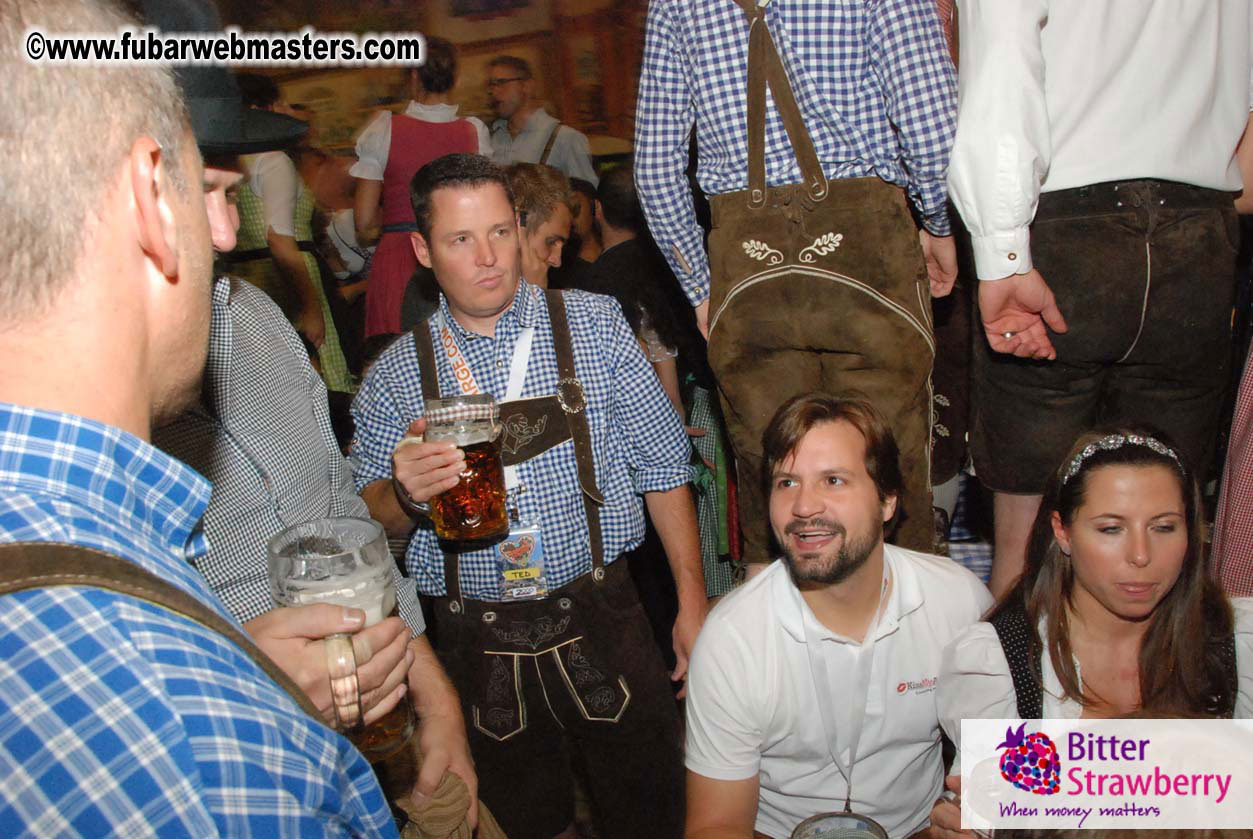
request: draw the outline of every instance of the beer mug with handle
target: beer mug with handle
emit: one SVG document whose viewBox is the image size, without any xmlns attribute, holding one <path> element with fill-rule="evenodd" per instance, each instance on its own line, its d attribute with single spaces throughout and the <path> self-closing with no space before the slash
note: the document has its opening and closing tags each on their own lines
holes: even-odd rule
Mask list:
<svg viewBox="0 0 1253 839">
<path fill-rule="evenodd" d="M 363 610 L 366 628 L 398 613 L 394 577 L 394 564 L 382 526 L 369 518 L 331 517 L 306 522 L 287 528 L 272 538 L 267 545 L 268 567 L 273 598 L 278 605 L 292 607 L 321 602 Z M 377 762 L 401 749 L 415 730 L 415 716 L 407 697 L 380 719 L 365 726 L 360 702 L 352 643 L 349 635 L 339 634 L 326 638 L 328 666 L 330 670 L 336 728 L 344 732 L 370 762 Z"/>
<path fill-rule="evenodd" d="M 506 507 L 506 488 L 499 441 L 500 430 L 499 407 L 493 395 L 473 394 L 448 398 L 427 400 L 424 406 L 426 429 L 423 439 L 427 442 L 454 442 L 465 453 L 465 467 L 456 486 L 432 498 L 429 503 L 429 513 L 438 538 L 451 541 L 476 541 L 496 538 L 508 533 L 509 523 Z"/>
</svg>

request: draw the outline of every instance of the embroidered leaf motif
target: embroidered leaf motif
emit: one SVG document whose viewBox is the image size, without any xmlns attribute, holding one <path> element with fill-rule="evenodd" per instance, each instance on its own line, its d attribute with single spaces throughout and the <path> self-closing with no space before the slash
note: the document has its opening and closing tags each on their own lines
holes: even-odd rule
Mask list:
<svg viewBox="0 0 1253 839">
<path fill-rule="evenodd" d="M 824 256 L 839 247 L 843 238 L 843 234 L 828 232 L 814 240 L 810 246 L 801 251 L 800 261 L 807 263 L 813 263 L 818 256 Z"/>
<path fill-rule="evenodd" d="M 769 259 L 770 264 L 777 264 L 782 261 L 783 257 L 781 252 L 772 248 L 764 242 L 757 240 L 747 240 L 741 243 L 746 254 L 751 258 L 760 261 Z"/>
</svg>

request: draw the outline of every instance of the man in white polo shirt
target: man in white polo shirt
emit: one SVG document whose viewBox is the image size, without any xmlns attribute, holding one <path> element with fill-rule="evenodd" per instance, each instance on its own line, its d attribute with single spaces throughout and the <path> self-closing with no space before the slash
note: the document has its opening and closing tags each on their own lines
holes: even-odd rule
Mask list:
<svg viewBox="0 0 1253 839">
<path fill-rule="evenodd" d="M 885 525 L 893 522 L 902 482 L 896 445 L 888 426 L 869 403 L 805 393 L 781 406 L 764 434 L 764 468 L 773 534 L 783 550 L 783 559 L 725 598 L 708 617 L 691 659 L 687 716 L 688 839 L 761 836 L 783 839 L 806 817 L 847 808 L 878 821 L 893 839 L 923 831 L 944 782 L 935 691 L 943 645 L 992 605 L 991 595 L 971 573 L 949 560 L 883 544 Z"/>
</svg>

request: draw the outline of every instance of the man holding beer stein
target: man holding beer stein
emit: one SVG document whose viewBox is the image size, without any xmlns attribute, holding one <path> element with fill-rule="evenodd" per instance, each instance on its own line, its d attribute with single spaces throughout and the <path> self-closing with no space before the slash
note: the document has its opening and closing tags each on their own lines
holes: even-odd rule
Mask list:
<svg viewBox="0 0 1253 839">
<path fill-rule="evenodd" d="M 351 456 L 355 481 L 373 516 L 393 534 L 412 533 L 405 562 L 420 591 L 435 598 L 436 646 L 461 695 L 480 783 L 479 793 L 513 839 L 549 839 L 570 829 L 573 815 L 571 763 L 582 763 L 603 838 L 680 836 L 682 773 L 677 712 L 659 655 L 621 556 L 641 542 L 644 530 L 641 494 L 666 547 L 679 595 L 673 680 L 680 682 L 706 609 L 696 523 L 687 483 L 689 446 L 681 421 L 664 395 L 614 300 L 595 294 L 544 291 L 521 277 L 516 217 L 508 183 L 500 167 L 477 155 L 448 155 L 419 170 L 410 188 L 418 232 L 411 235 L 417 259 L 434 272 L 442 295 L 437 313 L 383 353 L 367 375 L 352 408 L 357 429 Z"/>
</svg>

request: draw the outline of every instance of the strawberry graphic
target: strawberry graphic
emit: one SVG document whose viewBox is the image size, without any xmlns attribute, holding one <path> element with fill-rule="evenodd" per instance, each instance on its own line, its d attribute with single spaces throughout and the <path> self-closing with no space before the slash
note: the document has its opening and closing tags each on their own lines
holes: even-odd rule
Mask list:
<svg viewBox="0 0 1253 839">
<path fill-rule="evenodd" d="M 1056 746 L 1046 734 L 1039 732 L 1024 735 L 1026 725 L 1024 722 L 1015 732 L 1012 728 L 1007 728 L 1005 740 L 996 748 L 1004 748 L 999 764 L 1002 777 L 1017 788 L 1041 795 L 1051 795 L 1059 792 L 1060 780 L 1060 763 Z"/>
</svg>

